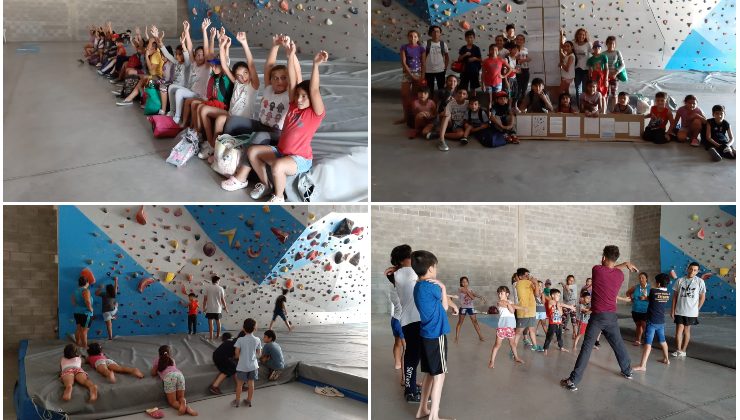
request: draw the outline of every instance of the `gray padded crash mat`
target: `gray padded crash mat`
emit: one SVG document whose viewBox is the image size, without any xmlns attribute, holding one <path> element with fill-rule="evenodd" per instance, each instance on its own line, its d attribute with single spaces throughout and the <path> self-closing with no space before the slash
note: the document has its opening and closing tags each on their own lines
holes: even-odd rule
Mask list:
<svg viewBox="0 0 740 420">
<path fill-rule="evenodd" d="M 212 353 L 218 343 L 205 341 L 201 336 L 174 335 L 123 337 L 110 341 L 101 341 L 105 354 L 122 365 L 138 367 L 146 376 L 141 380 L 129 375 L 116 375 L 118 383 L 110 384 L 88 365 L 82 366 L 99 389 L 99 399 L 93 404 L 87 403 L 88 391 L 83 387 L 75 384 L 72 401 L 61 401 L 63 387 L 59 378 L 59 361 L 64 347 L 69 341 L 31 340 L 24 362 L 26 369 L 27 392 L 34 403 L 50 411 L 64 412 L 76 419 L 97 419 L 132 414 L 156 406 L 166 406 L 161 379 L 150 376 L 149 372 L 160 345 L 167 344 L 171 346 L 176 364 L 186 377 L 186 398 L 192 402 L 212 397 L 207 388 L 218 373 L 212 361 Z M 283 350 L 286 366 L 278 381 L 267 381 L 266 371 L 261 366 L 256 389 L 290 382 L 298 376 L 298 364 L 305 363 L 308 367 L 309 378 L 367 395 L 368 356 L 367 324 L 353 324 L 309 327 L 299 327 L 293 334 L 277 330 L 278 342 Z M 234 392 L 234 380 L 229 378 L 222 383 L 221 388 L 224 393 Z M 256 335 L 262 337 L 260 329 Z"/>
</svg>

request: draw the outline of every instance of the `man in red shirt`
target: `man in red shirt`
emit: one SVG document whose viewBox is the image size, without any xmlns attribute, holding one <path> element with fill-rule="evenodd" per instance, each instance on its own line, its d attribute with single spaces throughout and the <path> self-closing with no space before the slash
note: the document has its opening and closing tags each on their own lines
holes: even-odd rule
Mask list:
<svg viewBox="0 0 740 420">
<path fill-rule="evenodd" d="M 623 268 L 637 273 L 637 268 L 628 261 L 617 265 L 616 262 L 619 257 L 619 250 L 617 246 L 607 245 L 604 249 L 601 264 L 592 268 L 592 279 L 591 316 L 585 334 L 583 343 L 574 368 L 569 377 L 560 381 L 561 385 L 573 391 L 577 391 L 577 385 L 580 381 L 587 366 L 594 345 L 599 334 L 603 334 L 615 353 L 622 375 L 628 379 L 632 379 L 631 361 L 619 329 L 617 321 L 616 304 L 618 294 L 624 279 Z"/>
</svg>

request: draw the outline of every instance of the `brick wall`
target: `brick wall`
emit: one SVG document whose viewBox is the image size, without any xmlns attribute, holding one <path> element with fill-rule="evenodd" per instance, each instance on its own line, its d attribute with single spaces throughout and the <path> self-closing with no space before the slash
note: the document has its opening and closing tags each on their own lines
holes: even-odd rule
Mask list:
<svg viewBox="0 0 740 420">
<path fill-rule="evenodd" d="M 661 206 L 635 206 L 634 219 L 632 238 L 632 262 L 642 271 L 648 273 L 649 281 L 652 283 L 654 276 L 660 272 L 660 238 Z M 637 283 L 637 277 L 633 276 L 630 286 Z"/>
<path fill-rule="evenodd" d="M 17 349 L 19 340 L 26 338 L 41 338 L 52 339 L 56 337 L 58 292 L 57 251 L 57 210 L 51 206 L 11 206 L 7 205 L 3 207 L 4 232 L 3 255 L 4 264 L 3 275 L 3 327 L 4 349 Z"/>
<path fill-rule="evenodd" d="M 399 244 L 408 243 L 414 249 L 425 249 L 436 254 L 440 261 L 439 276 L 451 290 L 458 287 L 458 278 L 464 274 L 470 278 L 475 291 L 487 297 L 490 301 L 496 299 L 495 290 L 499 285 L 509 284 L 512 273 L 520 266 L 528 268 L 535 277 L 543 280 L 549 278 L 556 283 L 565 279 L 566 274 L 574 274 L 580 286 L 590 274 L 592 266 L 599 263 L 603 246 L 610 244 L 619 245 L 623 261 L 631 258 L 634 211 L 632 206 L 372 206 L 372 312 L 388 312 L 389 304 L 386 296 L 388 283 L 382 272 L 389 264 L 390 249 Z"/>
<path fill-rule="evenodd" d="M 4 27 L 8 41 L 80 41 L 88 39 L 87 27 L 92 24 L 100 25 L 110 20 L 115 31 L 120 31 L 140 26 L 143 32 L 145 26 L 154 24 L 164 31 L 169 38 L 178 37 L 181 30 L 181 22 L 187 17 L 180 15 L 187 6 L 187 0 L 54 0 L 5 0 L 3 3 Z"/>
</svg>

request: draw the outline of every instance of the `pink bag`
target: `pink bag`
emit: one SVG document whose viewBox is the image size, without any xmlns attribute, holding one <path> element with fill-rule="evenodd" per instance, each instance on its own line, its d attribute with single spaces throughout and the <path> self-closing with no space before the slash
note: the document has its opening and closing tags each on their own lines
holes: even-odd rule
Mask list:
<svg viewBox="0 0 740 420">
<path fill-rule="evenodd" d="M 154 137 L 159 138 L 172 138 L 176 136 L 183 128 L 178 125 L 170 116 L 164 115 L 155 115 L 147 117 L 151 124 L 153 129 Z"/>
</svg>

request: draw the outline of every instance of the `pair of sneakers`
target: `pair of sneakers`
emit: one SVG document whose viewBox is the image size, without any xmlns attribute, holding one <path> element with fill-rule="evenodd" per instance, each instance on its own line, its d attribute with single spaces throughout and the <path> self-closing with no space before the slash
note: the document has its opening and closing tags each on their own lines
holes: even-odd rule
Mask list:
<svg viewBox="0 0 740 420">
<path fill-rule="evenodd" d="M 240 405 L 240 401 L 238 400 L 233 400 L 231 404 L 232 407 L 238 408 Z M 251 401 L 246 399 L 245 398 L 243 406 L 244 405 L 248 407 L 251 407 L 252 405 Z"/>
<path fill-rule="evenodd" d="M 677 351 L 672 352 L 671 355 L 673 357 L 686 357 L 686 352 L 680 351 L 677 350 Z"/>
<path fill-rule="evenodd" d="M 222 188 L 228 191 L 234 191 L 248 187 L 248 181 L 243 182 L 232 176 L 221 183 Z M 257 200 L 261 199 L 273 192 L 272 188 L 262 183 L 257 183 L 254 188 L 249 194 L 252 199 Z M 273 194 L 267 202 L 284 202 L 283 198 Z"/>
</svg>

